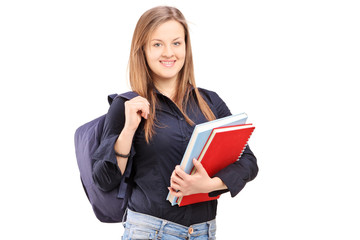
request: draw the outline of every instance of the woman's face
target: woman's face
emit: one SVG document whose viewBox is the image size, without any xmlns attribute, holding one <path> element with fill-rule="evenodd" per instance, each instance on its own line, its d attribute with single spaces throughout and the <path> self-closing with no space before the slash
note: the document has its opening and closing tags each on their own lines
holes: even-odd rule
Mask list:
<svg viewBox="0 0 360 240">
<path fill-rule="evenodd" d="M 163 81 L 176 80 L 179 72 L 182 68 L 184 64 L 186 52 L 185 43 L 185 35 L 183 26 L 178 22 L 174 20 L 170 20 L 158 26 L 152 34 L 148 43 L 145 48 L 145 53 L 147 62 L 152 72 L 152 76 L 154 81 Z"/>
</svg>

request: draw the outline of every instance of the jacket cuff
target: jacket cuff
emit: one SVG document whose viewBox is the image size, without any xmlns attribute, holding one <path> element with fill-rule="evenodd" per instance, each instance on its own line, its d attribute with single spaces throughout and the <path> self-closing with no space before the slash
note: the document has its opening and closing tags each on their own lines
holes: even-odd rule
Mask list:
<svg viewBox="0 0 360 240">
<path fill-rule="evenodd" d="M 220 190 L 209 193 L 209 196 L 216 196 L 230 191 L 231 197 L 235 197 L 245 186 L 246 184 L 247 183 L 243 181 L 240 176 L 237 176 L 237 174 L 231 174 L 231 172 L 226 168 L 214 175 L 214 177 L 219 177 L 227 187 L 228 188 L 224 190 Z"/>
<path fill-rule="evenodd" d="M 229 189 L 225 189 L 223 190 L 219 190 L 208 193 L 208 196 L 211 197 L 215 197 L 219 195 L 223 194 L 229 191 Z"/>
<path fill-rule="evenodd" d="M 117 161 L 114 148 L 114 145 L 118 137 L 118 135 L 113 135 L 103 140 L 102 140 L 99 147 L 97 149 L 93 155 L 93 158 L 94 160 L 98 160 L 110 162 L 117 165 Z"/>
</svg>

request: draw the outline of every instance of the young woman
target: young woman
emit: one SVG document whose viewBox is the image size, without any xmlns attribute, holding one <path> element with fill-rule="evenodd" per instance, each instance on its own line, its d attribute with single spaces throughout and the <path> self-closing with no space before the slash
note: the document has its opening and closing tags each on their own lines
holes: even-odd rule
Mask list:
<svg viewBox="0 0 360 240">
<path fill-rule="evenodd" d="M 133 36 L 129 64 L 130 88 L 140 96 L 127 101 L 117 97 L 111 105 L 107 115 L 101 144 L 97 152 L 105 156 L 94 164 L 93 176 L 96 184 L 105 191 L 119 186 L 130 158 L 133 163 L 131 170 L 132 192 L 128 205 L 128 211 L 123 239 L 215 239 L 215 221 L 217 205 L 216 200 L 179 207 L 171 205 L 166 199 L 169 189 L 175 196 L 183 196 L 198 193 L 207 193 L 214 196 L 230 191 L 232 197 L 236 196 L 247 182 L 255 178 L 258 171 L 256 159 L 248 146 L 238 161 L 222 170 L 213 177 L 209 177 L 201 164 L 194 159 L 194 164 L 198 171 L 193 175 L 189 175 L 182 171 L 179 165 L 195 125 L 208 121 L 231 115 L 226 105 L 215 92 L 197 88 L 195 82 L 190 38 L 187 24 L 183 15 L 178 9 L 171 7 L 156 7 L 145 12 L 138 21 Z"/>
</svg>

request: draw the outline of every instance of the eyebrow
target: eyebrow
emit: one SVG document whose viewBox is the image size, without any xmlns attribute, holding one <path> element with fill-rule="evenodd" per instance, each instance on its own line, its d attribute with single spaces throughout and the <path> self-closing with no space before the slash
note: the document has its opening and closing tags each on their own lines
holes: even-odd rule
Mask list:
<svg viewBox="0 0 360 240">
<path fill-rule="evenodd" d="M 153 39 L 150 41 L 158 41 L 163 42 L 161 39 Z M 175 41 L 180 39 L 181 38 L 183 37 L 178 37 L 174 39 L 171 41 Z"/>
</svg>

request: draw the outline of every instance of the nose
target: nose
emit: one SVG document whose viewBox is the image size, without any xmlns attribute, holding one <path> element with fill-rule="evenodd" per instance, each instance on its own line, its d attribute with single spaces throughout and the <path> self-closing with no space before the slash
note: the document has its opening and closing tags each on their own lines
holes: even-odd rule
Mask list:
<svg viewBox="0 0 360 240">
<path fill-rule="evenodd" d="M 164 47 L 162 54 L 164 58 L 165 57 L 170 58 L 174 56 L 174 54 L 173 50 L 171 46 L 168 46 Z"/>
</svg>

